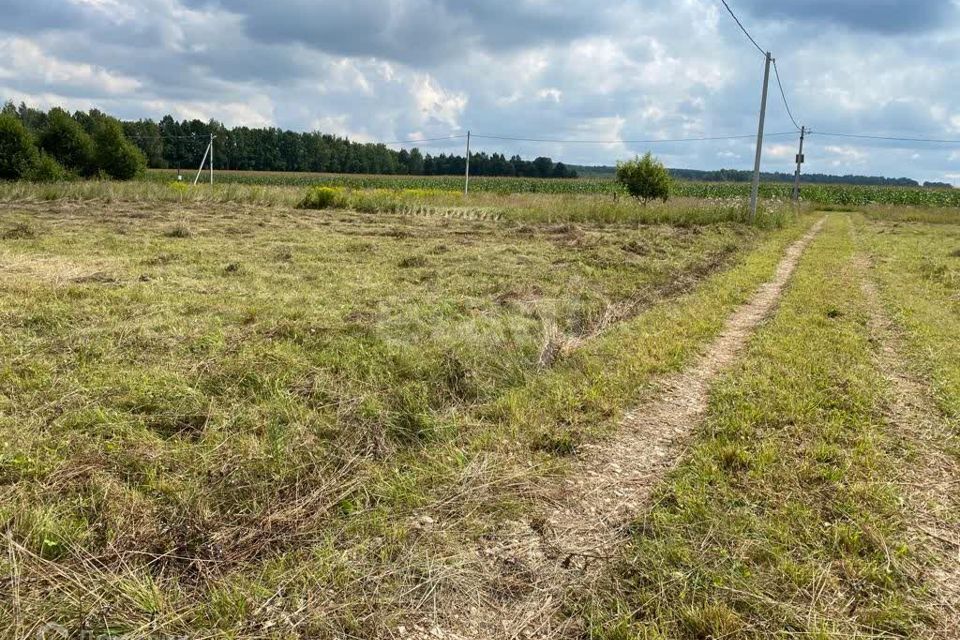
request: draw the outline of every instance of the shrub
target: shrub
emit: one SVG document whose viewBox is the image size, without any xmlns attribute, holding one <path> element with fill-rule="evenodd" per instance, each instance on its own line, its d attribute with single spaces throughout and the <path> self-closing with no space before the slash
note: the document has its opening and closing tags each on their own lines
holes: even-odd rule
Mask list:
<svg viewBox="0 0 960 640">
<path fill-rule="evenodd" d="M 115 179 L 122 180 L 128 180 L 138 176 L 146 170 L 146 159 L 142 152 L 125 137 L 120 123 L 113 119 L 105 119 L 98 124 L 93 138 L 95 150 L 96 163 L 100 171 Z"/>
<path fill-rule="evenodd" d="M 616 174 L 617 182 L 623 186 L 631 196 L 641 201 L 645 204 L 651 200 L 661 200 L 665 202 L 669 199 L 671 187 L 671 179 L 669 173 L 662 163 L 656 160 L 649 151 L 642 158 L 638 156 L 632 160 L 618 163 Z"/>
<path fill-rule="evenodd" d="M 343 207 L 345 203 L 342 194 L 336 189 L 329 187 L 312 187 L 298 205 L 298 208 L 307 209 L 322 209 L 339 208 Z"/>
<path fill-rule="evenodd" d="M 46 126 L 39 136 L 39 147 L 65 168 L 84 176 L 93 175 L 96 171 L 95 157 L 93 140 L 75 119 L 62 109 L 54 108 L 49 112 Z"/>
<path fill-rule="evenodd" d="M 28 131 L 17 117 L 4 113 L 0 118 L 0 179 L 12 180 L 27 179 L 30 173 L 40 161 L 40 155 Z"/>
<path fill-rule="evenodd" d="M 40 152 L 34 165 L 27 173 L 24 177 L 29 180 L 35 182 L 53 182 L 65 180 L 69 177 L 67 171 L 52 157 L 46 153 Z"/>
</svg>

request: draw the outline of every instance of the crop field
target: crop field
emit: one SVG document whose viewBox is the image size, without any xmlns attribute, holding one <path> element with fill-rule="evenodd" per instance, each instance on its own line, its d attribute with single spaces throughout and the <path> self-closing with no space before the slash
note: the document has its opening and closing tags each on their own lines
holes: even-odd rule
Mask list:
<svg viewBox="0 0 960 640">
<path fill-rule="evenodd" d="M 232 171 L 216 171 L 216 180 L 222 183 L 267 186 L 334 186 L 355 189 L 421 189 L 451 191 L 462 191 L 464 182 L 462 176 L 403 176 Z M 946 189 L 817 184 L 803 185 L 802 192 L 805 201 L 819 205 L 858 206 L 877 204 L 916 206 L 960 207 L 960 189 Z M 486 177 L 471 177 L 471 190 L 480 193 L 612 194 L 618 190 L 613 179 L 601 178 L 558 179 Z M 750 192 L 750 183 L 722 183 L 675 181 L 675 194 L 679 197 L 714 199 L 748 199 Z M 762 183 L 760 194 L 765 199 L 791 200 L 793 185 L 782 183 Z M 149 170 L 148 180 L 167 182 L 175 178 L 176 170 Z M 183 174 L 191 179 L 196 174 L 188 171 Z"/>
<path fill-rule="evenodd" d="M 478 193 L 465 200 L 443 179 L 220 173 L 220 186 L 182 190 L 156 172 L 148 182 L 0 186 L 0 457 L 0 637 L 252 638 L 574 639 L 843 638 L 955 638 L 960 631 L 960 286 L 960 223 L 955 209 L 888 206 L 831 213 L 769 201 L 752 224 L 733 193 L 713 193 L 645 206 L 602 194 L 603 181 L 476 180 Z M 333 207 L 305 209 L 307 186 L 334 185 Z M 558 184 L 585 192 L 539 193 Z"/>
</svg>

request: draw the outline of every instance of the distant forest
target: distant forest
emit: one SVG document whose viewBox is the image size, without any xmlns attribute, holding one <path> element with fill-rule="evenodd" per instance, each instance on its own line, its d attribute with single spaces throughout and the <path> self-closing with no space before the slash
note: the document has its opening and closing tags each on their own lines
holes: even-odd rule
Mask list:
<svg viewBox="0 0 960 640">
<path fill-rule="evenodd" d="M 215 136 L 215 167 L 231 170 L 422 175 L 462 175 L 465 170 L 465 156 L 442 154 L 438 155 L 424 154 L 417 148 L 397 150 L 382 144 L 353 142 L 347 138 L 318 132 L 301 133 L 273 128 L 226 127 L 216 122 L 205 123 L 199 120 L 177 121 L 168 115 L 158 122 L 143 120 L 123 122 L 125 133 L 146 155 L 149 166 L 155 168 L 191 167 L 198 164 L 212 132 Z M 502 154 L 479 153 L 471 153 L 470 169 L 473 176 L 513 176 L 547 178 L 577 178 L 577 173 L 562 163 L 547 157 L 525 160 L 518 155 L 508 158 Z"/>
<path fill-rule="evenodd" d="M 926 182 L 922 184 L 910 178 L 889 178 L 873 176 L 847 175 L 837 175 L 814 173 L 804 173 L 801 180 L 806 184 L 843 184 L 881 186 L 944 188 L 953 188 L 951 184 L 938 182 Z M 751 182 L 753 175 L 753 171 L 725 169 L 709 171 L 685 169 L 668 169 L 673 177 L 680 180 L 706 182 Z M 611 177 L 615 175 L 616 166 L 588 166 L 570 165 L 582 177 Z M 783 182 L 792 183 L 796 177 L 793 173 L 773 172 L 761 172 L 761 180 L 765 182 Z"/>
<path fill-rule="evenodd" d="M 465 173 L 465 156 L 442 154 L 438 155 L 424 154 L 417 148 L 397 150 L 382 144 L 353 142 L 347 138 L 318 132 L 301 133 L 273 128 L 226 127 L 216 122 L 205 123 L 199 120 L 177 121 L 168 115 L 157 122 L 150 120 L 127 121 L 122 123 L 128 137 L 142 150 L 151 168 L 192 167 L 198 163 L 212 132 L 215 136 L 215 165 L 221 169 L 236 170 L 373 174 L 434 175 L 460 175 Z M 508 158 L 502 154 L 479 153 L 471 153 L 470 171 L 475 176 L 512 176 L 546 178 L 576 178 L 578 174 L 562 163 L 547 157 L 525 160 L 518 155 Z"/>
<path fill-rule="evenodd" d="M 232 170 L 424 175 L 459 175 L 465 172 L 465 156 L 443 154 L 437 155 L 424 154 L 417 148 L 394 150 L 382 144 L 353 142 L 344 137 L 316 132 L 300 133 L 273 128 L 226 127 L 215 121 L 186 120 L 178 121 L 168 114 L 158 122 L 148 119 L 121 122 L 125 136 L 142 151 L 150 168 L 196 168 L 202 157 L 211 133 L 215 135 L 214 160 L 216 168 Z M 508 158 L 502 154 L 471 153 L 471 174 L 479 176 L 509 176 L 551 178 L 577 178 L 577 173 L 564 164 L 547 157 L 525 160 L 518 155 Z M 7 102 L 2 112 L 18 116 L 28 130 L 35 135 L 46 129 L 48 114 L 41 110 Z M 89 113 L 75 112 L 72 116 L 81 124 L 107 116 L 94 108 Z"/>
</svg>

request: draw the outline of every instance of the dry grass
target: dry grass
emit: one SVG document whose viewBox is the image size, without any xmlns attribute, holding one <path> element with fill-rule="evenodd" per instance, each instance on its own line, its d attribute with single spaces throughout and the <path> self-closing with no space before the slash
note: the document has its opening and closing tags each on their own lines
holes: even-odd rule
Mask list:
<svg viewBox="0 0 960 640">
<path fill-rule="evenodd" d="M 543 444 L 557 437 L 590 438 L 610 427 L 657 372 L 678 368 L 721 328 L 725 315 L 769 275 L 783 246 L 801 231 L 795 226 L 771 233 L 731 222 L 692 227 L 490 221 L 338 212 L 311 213 L 275 206 L 81 196 L 7 203 L 0 215 L 0 428 L 6 436 L 0 456 L 0 520 L 7 535 L 0 627 L 6 635 L 29 635 L 49 620 L 77 632 L 130 632 L 135 637 L 202 632 L 210 635 L 334 637 L 380 635 L 468 594 L 485 575 L 469 543 L 524 509 L 540 478 L 566 464 Z M 543 364 L 540 350 L 549 326 L 580 339 L 580 347 Z"/>
</svg>

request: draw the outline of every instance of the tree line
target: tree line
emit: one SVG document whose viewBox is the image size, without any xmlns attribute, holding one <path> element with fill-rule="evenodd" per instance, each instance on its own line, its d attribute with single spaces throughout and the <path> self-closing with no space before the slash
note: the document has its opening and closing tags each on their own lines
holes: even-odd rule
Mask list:
<svg viewBox="0 0 960 640">
<path fill-rule="evenodd" d="M 18 108 L 8 101 L 0 111 L 0 179 L 13 180 L 51 181 L 79 177 L 105 177 L 122 180 L 131 179 L 142 173 L 146 165 L 146 159 L 139 149 L 128 140 L 119 121 L 95 110 L 87 113 L 79 112 L 72 115 L 60 108 L 54 108 L 47 112 L 29 108 L 22 104 Z"/>
<path fill-rule="evenodd" d="M 424 154 L 418 148 L 395 150 L 383 144 L 354 142 L 345 137 L 317 132 L 300 133 L 276 128 L 227 127 L 215 121 L 186 120 L 178 121 L 168 114 L 157 122 L 147 119 L 122 123 L 126 133 L 145 155 L 151 168 L 184 168 L 198 165 L 211 136 L 215 135 L 214 166 L 229 170 L 422 175 L 461 175 L 465 172 L 466 156 L 442 154 L 438 155 Z M 552 178 L 576 178 L 578 173 L 562 163 L 543 156 L 529 162 L 517 155 L 508 158 L 502 154 L 481 153 L 471 153 L 470 164 L 471 174 L 481 176 L 510 176 Z"/>
<path fill-rule="evenodd" d="M 839 175 L 816 173 L 804 173 L 801 180 L 806 184 L 843 184 L 873 186 L 921 187 L 918 181 L 908 178 L 890 178 L 875 176 L 851 175 Z M 751 182 L 753 175 L 752 171 L 727 169 L 713 170 L 668 169 L 671 177 L 681 180 L 703 182 Z M 573 165 L 572 168 L 584 177 L 614 177 L 616 173 L 616 166 L 583 166 Z M 781 172 L 761 172 L 761 180 L 765 182 L 780 182 L 793 183 L 796 174 Z M 928 188 L 953 188 L 951 184 L 940 182 L 924 182 L 922 186 Z"/>
<path fill-rule="evenodd" d="M 71 114 L 59 108 L 44 111 L 8 101 L 2 109 L 6 128 L 21 128 L 19 145 L 31 146 L 25 141 L 32 140 L 35 152 L 25 151 L 30 157 L 24 166 L 45 166 L 49 176 L 43 178 L 38 169 L 19 171 L 14 178 L 47 179 L 69 175 L 86 176 L 104 174 L 116 178 L 132 177 L 147 167 L 191 169 L 199 165 L 212 135 L 215 136 L 214 161 L 216 167 L 228 170 L 424 175 L 461 175 L 465 172 L 466 157 L 454 154 L 424 155 L 418 148 L 394 150 L 383 144 L 353 142 L 345 137 L 317 132 L 300 133 L 276 128 L 227 127 L 216 121 L 176 120 L 168 114 L 159 120 L 120 121 L 95 109 Z M 529 161 L 515 155 L 510 157 L 482 152 L 470 154 L 471 175 L 552 178 L 577 178 L 577 172 L 564 164 L 545 157 Z M 112 144 L 126 162 L 106 162 L 107 154 L 98 152 L 107 142 L 101 129 L 113 137 Z M 98 147 L 97 136 L 105 138 Z"/>
</svg>

